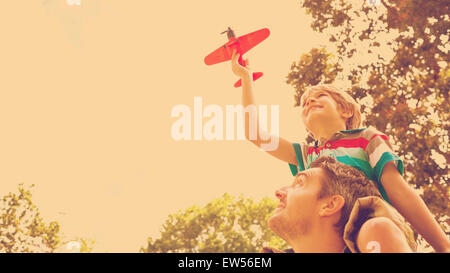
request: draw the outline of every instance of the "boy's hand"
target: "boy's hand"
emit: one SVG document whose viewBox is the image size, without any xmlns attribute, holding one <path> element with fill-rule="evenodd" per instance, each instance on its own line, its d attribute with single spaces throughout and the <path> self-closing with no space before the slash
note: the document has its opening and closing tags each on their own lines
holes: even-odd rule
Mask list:
<svg viewBox="0 0 450 273">
<path fill-rule="evenodd" d="M 244 67 L 238 63 L 239 55 L 240 54 L 236 53 L 236 50 L 233 50 L 231 62 L 232 70 L 235 75 L 241 78 L 246 78 L 250 79 L 251 73 L 249 67 L 249 63 L 248 59 L 245 59 L 244 61 L 246 65 L 246 67 Z"/>
</svg>

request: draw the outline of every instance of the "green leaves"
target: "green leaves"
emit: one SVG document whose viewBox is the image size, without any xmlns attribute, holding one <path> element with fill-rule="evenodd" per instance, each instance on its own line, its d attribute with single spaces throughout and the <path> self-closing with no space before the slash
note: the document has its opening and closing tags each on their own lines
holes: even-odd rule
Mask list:
<svg viewBox="0 0 450 273">
<path fill-rule="evenodd" d="M 296 102 L 295 106 L 299 106 L 301 94 L 304 92 L 306 87 L 320 83 L 332 83 L 338 74 L 342 69 L 335 58 L 323 48 L 319 49 L 314 48 L 307 54 L 303 54 L 298 62 L 299 63 L 292 63 L 291 70 L 287 76 L 287 83 L 295 87 L 296 92 L 295 97 Z"/>
<path fill-rule="evenodd" d="M 76 238 L 73 240 L 63 240 L 61 233 L 61 228 L 58 222 L 54 221 L 47 224 L 40 215 L 39 210 L 32 200 L 32 194 L 30 190 L 35 185 L 25 188 L 22 184 L 18 184 L 18 193 L 12 192 L 0 198 L 0 253 L 38 253 L 61 252 L 68 252 L 67 245 L 76 242 L 80 244 L 80 248 L 77 252 L 91 252 L 95 241 L 91 239 L 81 238 Z"/>
<path fill-rule="evenodd" d="M 147 247 L 141 249 L 142 252 L 207 252 L 211 253 L 226 252 L 259 252 L 264 244 L 282 248 L 287 247 L 284 242 L 268 229 L 267 224 L 267 220 L 272 213 L 276 206 L 276 202 L 268 198 L 262 199 L 259 203 L 255 203 L 252 199 L 236 198 L 225 193 L 221 198 L 213 200 L 201 208 L 197 206 L 192 206 L 175 214 L 169 215 L 163 226 L 161 233 L 161 237 L 155 240 L 149 237 Z"/>
<path fill-rule="evenodd" d="M 18 193 L 10 193 L 2 197 L 0 201 L 0 252 L 53 252 L 58 246 L 60 242 L 60 225 L 56 222 L 51 222 L 47 225 L 40 216 L 39 211 L 32 201 L 32 193 L 21 184 L 18 187 Z"/>
</svg>

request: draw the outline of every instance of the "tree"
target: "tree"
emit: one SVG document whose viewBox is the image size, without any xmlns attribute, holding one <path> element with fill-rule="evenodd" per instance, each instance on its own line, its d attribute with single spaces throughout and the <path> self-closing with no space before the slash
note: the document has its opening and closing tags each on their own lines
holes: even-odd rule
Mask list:
<svg viewBox="0 0 450 273">
<path fill-rule="evenodd" d="M 54 221 L 46 224 L 40 216 L 38 208 L 33 204 L 31 192 L 21 184 L 18 187 L 18 193 L 10 193 L 2 197 L 0 201 L 0 252 L 8 253 L 15 252 L 52 252 L 58 247 L 60 240 L 60 227 L 58 223 Z"/>
<path fill-rule="evenodd" d="M 205 207 L 192 206 L 175 214 L 169 215 L 163 226 L 160 238 L 155 240 L 149 237 L 147 247 L 141 248 L 141 252 L 192 252 L 196 253 L 201 252 L 215 253 L 222 252 L 260 252 L 261 248 L 265 245 L 282 248 L 286 248 L 288 246 L 268 228 L 267 221 L 276 206 L 276 202 L 266 197 L 256 204 L 252 199 L 236 198 L 225 193 L 221 198 L 218 198 L 210 202 Z"/>
<path fill-rule="evenodd" d="M 0 200 L 0 253 L 15 253 L 22 252 L 31 253 L 36 252 L 40 253 L 61 252 L 79 252 L 83 253 L 92 252 L 95 241 L 91 239 L 77 237 L 71 240 L 65 239 L 61 234 L 61 228 L 58 222 L 54 221 L 46 224 L 40 215 L 39 210 L 32 200 L 31 188 L 33 188 L 34 184 L 27 188 L 22 184 L 18 184 L 18 193 L 10 193 L 4 196 Z"/>
<path fill-rule="evenodd" d="M 95 240 L 91 239 L 83 238 L 76 237 L 76 238 L 61 243 L 59 248 L 55 250 L 55 252 L 60 253 L 91 253 L 93 250 L 95 244 Z"/>
<path fill-rule="evenodd" d="M 311 26 L 314 30 L 328 35 L 330 43 L 328 47 L 314 48 L 308 54 L 303 54 L 297 63 L 293 63 L 286 82 L 294 87 L 296 107 L 306 87 L 320 83 L 338 83 L 347 88 L 352 96 L 360 103 L 362 112 L 366 118 L 364 126 L 370 125 L 387 134 L 396 151 L 404 160 L 406 172 L 406 180 L 417 189 L 422 192 L 421 196 L 448 234 L 450 230 L 449 164 L 450 158 L 448 133 L 450 124 L 449 80 L 450 76 L 449 57 L 449 47 L 450 22 L 448 1 L 442 0 L 429 1 L 423 0 L 410 1 L 404 0 L 345 1 L 341 0 L 305 0 L 300 3 L 313 20 Z"/>
</svg>

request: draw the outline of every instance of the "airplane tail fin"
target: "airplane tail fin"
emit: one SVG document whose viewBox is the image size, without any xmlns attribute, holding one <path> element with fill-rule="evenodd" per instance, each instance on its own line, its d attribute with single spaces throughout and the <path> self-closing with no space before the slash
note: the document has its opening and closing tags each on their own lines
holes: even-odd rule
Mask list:
<svg viewBox="0 0 450 273">
<path fill-rule="evenodd" d="M 264 75 L 263 74 L 262 72 L 254 72 L 253 75 L 253 81 L 255 81 Z M 241 86 L 242 84 L 241 79 L 240 79 L 234 84 L 234 88 L 235 86 L 236 88 Z"/>
</svg>

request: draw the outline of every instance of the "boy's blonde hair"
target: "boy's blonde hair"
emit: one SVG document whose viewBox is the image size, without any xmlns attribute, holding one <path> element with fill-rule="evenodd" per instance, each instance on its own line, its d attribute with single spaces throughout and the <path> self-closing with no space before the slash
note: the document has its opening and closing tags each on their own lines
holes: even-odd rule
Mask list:
<svg viewBox="0 0 450 273">
<path fill-rule="evenodd" d="M 347 119 L 346 124 L 346 130 L 348 130 L 360 128 L 361 124 L 361 116 L 360 107 L 357 103 L 348 93 L 333 86 L 328 84 L 322 84 L 318 85 L 309 87 L 301 97 L 300 101 L 300 105 L 303 106 L 303 102 L 308 98 L 311 92 L 316 91 L 323 91 L 327 93 L 334 99 L 338 106 L 338 110 L 345 112 L 353 113 L 351 117 Z"/>
</svg>

